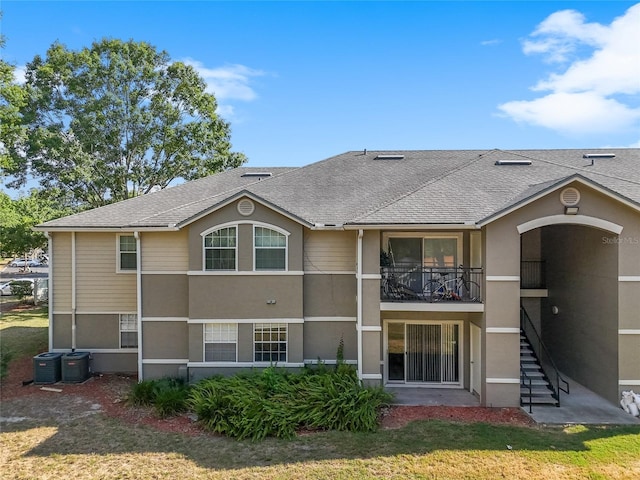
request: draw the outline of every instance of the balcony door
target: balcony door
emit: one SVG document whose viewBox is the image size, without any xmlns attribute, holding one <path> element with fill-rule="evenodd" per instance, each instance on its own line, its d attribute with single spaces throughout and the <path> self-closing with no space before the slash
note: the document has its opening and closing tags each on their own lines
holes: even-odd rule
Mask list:
<svg viewBox="0 0 640 480">
<path fill-rule="evenodd" d="M 461 361 L 460 334 L 461 324 L 457 322 L 389 322 L 387 329 L 387 373 L 389 382 L 412 384 L 454 385 L 461 385 Z"/>
<path fill-rule="evenodd" d="M 457 234 L 443 235 L 432 235 L 425 237 L 411 237 L 400 235 L 388 237 L 387 245 L 388 253 L 393 265 L 400 266 L 419 266 L 441 268 L 449 268 L 456 267 L 462 263 L 462 242 L 461 235 Z"/>
</svg>

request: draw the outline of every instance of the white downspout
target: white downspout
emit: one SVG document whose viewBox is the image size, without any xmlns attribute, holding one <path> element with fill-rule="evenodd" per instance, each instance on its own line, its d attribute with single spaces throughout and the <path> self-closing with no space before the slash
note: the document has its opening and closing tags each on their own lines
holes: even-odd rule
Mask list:
<svg viewBox="0 0 640 480">
<path fill-rule="evenodd" d="M 76 318 L 77 302 L 76 298 L 77 294 L 76 287 L 77 278 L 76 271 L 77 266 L 76 263 L 76 232 L 72 232 L 71 243 L 72 266 L 71 271 L 71 311 L 72 315 L 71 338 L 71 349 L 74 353 L 76 349 Z M 51 272 L 51 265 L 50 267 L 49 266 Z"/>
<path fill-rule="evenodd" d="M 52 253 L 53 249 L 53 239 L 49 232 L 44 232 L 44 234 L 47 239 L 48 243 L 47 247 L 49 272 L 48 277 L 48 320 L 49 324 L 48 333 L 48 350 L 49 352 L 53 351 L 53 312 L 54 308 L 53 297 L 53 257 Z"/>
<path fill-rule="evenodd" d="M 359 229 L 358 233 L 357 250 L 357 326 L 357 370 L 358 378 L 362 381 L 363 373 L 362 363 L 363 359 L 363 354 L 362 350 L 363 346 L 362 328 L 363 322 L 363 287 L 362 283 L 363 269 L 362 260 L 363 262 L 363 230 Z"/>
<path fill-rule="evenodd" d="M 141 273 L 141 240 L 139 231 L 135 231 L 134 236 L 136 240 L 136 276 L 137 318 L 138 363 L 138 381 L 143 381 L 143 362 L 142 339 L 142 296 Z"/>
</svg>

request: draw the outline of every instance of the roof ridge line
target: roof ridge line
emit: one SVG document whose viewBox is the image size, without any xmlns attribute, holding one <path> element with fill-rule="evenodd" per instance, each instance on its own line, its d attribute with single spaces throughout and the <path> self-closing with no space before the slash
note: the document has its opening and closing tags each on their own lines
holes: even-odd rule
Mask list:
<svg viewBox="0 0 640 480">
<path fill-rule="evenodd" d="M 488 153 L 501 150 L 498 149 L 489 150 L 483 151 L 484 153 L 477 154 L 475 158 L 470 159 L 461 165 L 455 168 L 430 179 L 424 182 L 414 189 L 399 196 L 393 199 L 378 205 L 360 214 L 352 220 L 354 222 L 360 220 L 363 216 L 368 216 L 401 200 L 409 196 L 431 184 L 436 182 L 465 168 L 475 162 Z"/>
</svg>

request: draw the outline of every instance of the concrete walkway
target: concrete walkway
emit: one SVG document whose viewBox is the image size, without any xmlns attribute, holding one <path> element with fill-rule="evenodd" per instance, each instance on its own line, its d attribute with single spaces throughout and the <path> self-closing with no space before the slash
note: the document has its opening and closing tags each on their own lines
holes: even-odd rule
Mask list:
<svg viewBox="0 0 640 480">
<path fill-rule="evenodd" d="M 550 406 L 533 406 L 533 412 L 529 414 L 538 424 L 589 424 L 612 425 L 640 425 L 640 419 L 627 413 L 621 408 L 604 399 L 571 379 L 567 379 L 570 385 L 570 395 L 561 392 L 560 407 Z M 522 408 L 528 413 L 528 406 Z"/>
<path fill-rule="evenodd" d="M 468 391 L 462 389 L 450 388 L 435 388 L 413 387 L 395 386 L 391 387 L 387 385 L 385 390 L 395 395 L 394 405 L 429 406 L 471 406 L 476 407 L 480 406 L 479 399 Z"/>
<path fill-rule="evenodd" d="M 571 395 L 562 393 L 561 400 L 561 407 L 549 406 L 533 406 L 532 413 L 528 413 L 528 407 L 523 407 L 524 411 L 531 416 L 536 423 L 554 425 L 581 424 L 604 425 L 640 425 L 640 419 L 627 414 L 624 410 L 599 396 L 571 379 L 567 379 L 570 384 Z M 386 385 L 385 390 L 395 395 L 394 405 L 476 407 L 480 406 L 479 399 L 468 391 L 462 389 L 446 388 L 430 388 L 407 386 L 392 386 Z"/>
</svg>

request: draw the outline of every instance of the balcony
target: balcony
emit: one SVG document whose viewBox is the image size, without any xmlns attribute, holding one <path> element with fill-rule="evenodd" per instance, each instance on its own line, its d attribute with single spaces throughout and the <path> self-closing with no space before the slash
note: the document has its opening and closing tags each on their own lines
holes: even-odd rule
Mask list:
<svg viewBox="0 0 640 480">
<path fill-rule="evenodd" d="M 440 267 L 425 267 L 418 265 L 397 265 L 381 267 L 381 300 L 385 302 L 426 302 L 430 303 L 451 302 L 482 303 L 482 292 L 481 288 L 483 272 L 481 268 L 457 267 L 444 268 Z"/>
</svg>

